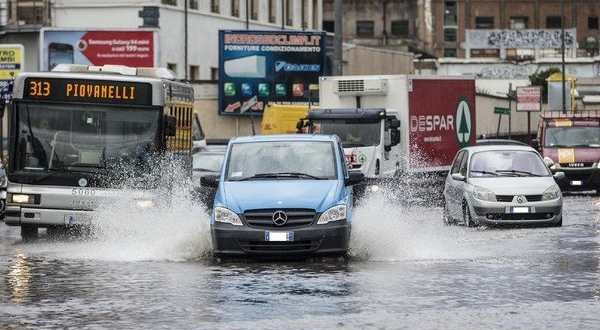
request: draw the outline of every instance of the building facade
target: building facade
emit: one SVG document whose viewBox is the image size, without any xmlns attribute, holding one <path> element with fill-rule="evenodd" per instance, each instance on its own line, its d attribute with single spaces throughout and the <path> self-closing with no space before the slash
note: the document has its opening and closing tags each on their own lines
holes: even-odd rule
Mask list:
<svg viewBox="0 0 600 330">
<path fill-rule="evenodd" d="M 157 29 L 158 38 L 156 48 L 158 55 L 158 65 L 171 68 L 180 79 L 201 80 L 215 80 L 218 73 L 218 31 L 222 29 L 263 29 L 320 30 L 322 19 L 322 0 L 125 0 L 35 0 L 0 0 L 0 43 L 24 43 L 26 56 L 25 70 L 34 71 L 39 69 L 39 30 L 45 28 L 134 29 L 142 27 Z M 186 14 L 187 18 L 187 57 L 185 49 Z"/>
</svg>

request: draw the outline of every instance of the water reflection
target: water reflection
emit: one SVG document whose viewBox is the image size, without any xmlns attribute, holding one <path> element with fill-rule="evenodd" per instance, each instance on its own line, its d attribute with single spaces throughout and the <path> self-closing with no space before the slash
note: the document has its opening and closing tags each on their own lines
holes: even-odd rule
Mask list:
<svg viewBox="0 0 600 330">
<path fill-rule="evenodd" d="M 9 267 L 9 270 L 5 277 L 12 302 L 18 304 L 24 303 L 28 298 L 30 293 L 32 276 L 30 264 L 28 258 L 24 254 L 20 253 L 16 254 Z"/>
</svg>

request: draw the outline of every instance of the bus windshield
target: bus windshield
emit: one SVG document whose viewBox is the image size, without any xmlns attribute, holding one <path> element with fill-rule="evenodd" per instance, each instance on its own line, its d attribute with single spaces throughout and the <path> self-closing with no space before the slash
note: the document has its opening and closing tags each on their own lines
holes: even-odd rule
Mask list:
<svg viewBox="0 0 600 330">
<path fill-rule="evenodd" d="M 148 108 L 126 108 L 94 105 L 21 103 L 17 105 L 16 159 L 16 170 L 37 171 L 53 170 L 86 172 L 105 167 L 112 160 L 126 161 L 143 159 L 158 148 L 158 131 L 160 114 L 158 109 Z"/>
<path fill-rule="evenodd" d="M 333 134 L 338 135 L 342 142 L 343 147 L 347 148 L 356 147 L 362 147 L 375 146 L 380 144 L 381 126 L 380 122 L 366 122 L 368 123 L 347 122 L 343 120 L 321 120 L 317 126 L 320 134 Z"/>
</svg>

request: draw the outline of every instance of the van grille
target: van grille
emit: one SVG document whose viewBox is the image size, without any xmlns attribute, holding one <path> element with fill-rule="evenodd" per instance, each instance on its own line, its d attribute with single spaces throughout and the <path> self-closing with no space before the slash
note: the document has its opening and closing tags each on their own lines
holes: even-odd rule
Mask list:
<svg viewBox="0 0 600 330">
<path fill-rule="evenodd" d="M 363 92 L 365 87 L 364 86 L 364 80 L 339 80 L 338 83 L 338 93 Z"/>
<path fill-rule="evenodd" d="M 246 224 L 252 227 L 265 228 L 296 228 L 310 225 L 314 222 L 316 215 L 315 210 L 309 209 L 259 209 L 255 210 L 249 210 L 243 213 Z M 283 211 L 287 216 L 287 221 L 285 225 L 281 226 L 275 225 L 273 221 L 273 214 L 277 211 Z"/>
</svg>

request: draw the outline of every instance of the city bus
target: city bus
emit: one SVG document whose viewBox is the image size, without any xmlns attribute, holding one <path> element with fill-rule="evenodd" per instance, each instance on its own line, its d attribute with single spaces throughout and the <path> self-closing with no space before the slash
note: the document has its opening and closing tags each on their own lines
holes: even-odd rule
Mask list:
<svg viewBox="0 0 600 330">
<path fill-rule="evenodd" d="M 116 184 L 132 176 L 146 174 L 158 165 L 150 159 L 161 158 L 175 160 L 191 177 L 192 126 L 194 93 L 191 85 L 175 81 L 172 72 L 163 68 L 134 68 L 119 66 L 91 66 L 60 64 L 51 72 L 23 73 L 16 78 L 12 103 L 8 114 L 9 132 L 7 175 L 8 181 L 5 223 L 11 226 L 21 226 L 21 237 L 25 240 L 37 237 L 39 228 L 59 229 L 88 224 L 96 219 L 97 210 L 116 200 L 131 199 L 134 207 L 146 208 L 156 206 L 160 180 L 147 178 L 133 189 L 124 189 Z M 123 164 L 127 164 L 130 172 L 123 178 Z"/>
</svg>

